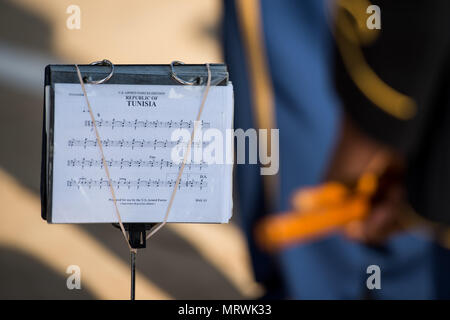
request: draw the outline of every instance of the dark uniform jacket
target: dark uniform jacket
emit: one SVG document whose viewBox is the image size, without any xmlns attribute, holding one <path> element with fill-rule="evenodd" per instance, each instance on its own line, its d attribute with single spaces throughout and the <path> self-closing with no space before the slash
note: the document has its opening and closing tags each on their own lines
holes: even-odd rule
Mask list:
<svg viewBox="0 0 450 320">
<path fill-rule="evenodd" d="M 369 29 L 366 23 L 371 14 L 360 15 L 361 9 L 356 2 L 366 5 L 368 1 L 340 1 L 336 22 L 336 85 L 344 106 L 349 115 L 360 128 L 371 136 L 401 152 L 407 159 L 406 183 L 410 202 L 417 212 L 427 218 L 440 222 L 450 223 L 450 24 L 450 1 L 434 0 L 413 1 L 409 0 L 370 1 L 379 6 L 381 19 L 381 29 Z"/>
</svg>

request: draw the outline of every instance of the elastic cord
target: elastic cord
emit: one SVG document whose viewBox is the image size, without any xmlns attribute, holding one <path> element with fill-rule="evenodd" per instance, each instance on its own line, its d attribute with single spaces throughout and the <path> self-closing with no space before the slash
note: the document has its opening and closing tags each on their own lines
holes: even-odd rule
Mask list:
<svg viewBox="0 0 450 320">
<path fill-rule="evenodd" d="M 81 73 L 77 64 L 75 64 L 76 69 L 83 93 L 85 97 L 89 112 L 96 136 L 97 144 L 100 151 L 104 169 L 107 177 L 110 190 L 119 224 L 121 230 L 125 240 L 128 246 L 130 251 L 136 253 L 137 249 L 132 248 L 128 240 L 124 226 L 118 209 L 116 197 L 115 193 L 111 179 L 108 166 L 104 156 L 103 147 L 98 130 L 95 119 L 94 114 L 87 95 L 84 83 L 82 78 Z"/>
<path fill-rule="evenodd" d="M 148 239 L 159 231 L 167 222 L 173 203 L 184 169 L 187 158 L 190 153 L 191 147 L 201 116 L 211 85 L 211 74 L 210 65 L 206 64 L 208 75 L 207 83 L 203 95 L 201 103 L 194 126 L 190 139 L 190 140 L 183 158 L 182 164 L 180 168 L 176 182 L 172 192 L 166 212 L 164 217 L 163 222 L 150 231 L 146 238 Z"/>
</svg>

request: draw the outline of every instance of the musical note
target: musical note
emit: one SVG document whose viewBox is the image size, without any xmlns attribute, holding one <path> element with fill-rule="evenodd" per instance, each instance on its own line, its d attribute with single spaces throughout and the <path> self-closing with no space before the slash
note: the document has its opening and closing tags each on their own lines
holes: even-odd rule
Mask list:
<svg viewBox="0 0 450 320">
<path fill-rule="evenodd" d="M 138 160 L 130 159 L 123 159 L 118 160 L 110 159 L 105 159 L 107 166 L 112 167 L 119 167 L 120 169 L 127 168 L 153 167 L 161 169 L 164 168 L 174 168 L 178 169 L 181 167 L 181 163 L 174 163 L 173 161 L 161 159 Z M 93 158 L 87 159 L 86 158 L 78 159 L 74 158 L 74 159 L 67 160 L 67 167 L 79 167 L 83 169 L 86 167 L 98 167 L 103 168 L 103 161 L 99 159 L 94 160 Z M 191 170 L 192 168 L 201 170 L 207 167 L 209 165 L 203 161 L 199 163 L 190 162 L 186 163 L 185 168 Z"/>
<path fill-rule="evenodd" d="M 209 164 L 209 159 L 225 162 L 227 153 L 232 151 L 232 146 L 219 139 L 218 130 L 225 139 L 228 129 L 232 129 L 233 107 L 232 86 L 211 86 L 200 120 L 196 122 L 204 91 L 202 86 L 143 85 L 111 83 L 107 85 L 87 86 L 87 92 L 95 120 L 89 113 L 80 111 L 87 108 L 86 100 L 78 82 L 74 84 L 55 83 L 53 117 L 50 126 L 53 140 L 50 144 L 52 159 L 51 175 L 52 183 L 52 221 L 68 223 L 94 223 L 116 222 L 111 186 L 120 207 L 120 214 L 124 223 L 138 223 L 161 222 L 176 185 L 176 196 L 168 218 L 168 222 L 224 223 L 230 219 L 232 204 L 232 165 L 227 163 Z M 148 93 L 156 100 L 156 108 L 143 108 L 128 106 L 127 100 L 137 100 Z M 196 123 L 198 131 L 190 148 L 190 156 L 184 165 L 178 162 L 186 150 Z M 182 98 L 173 98 L 169 94 L 172 89 L 182 93 Z M 187 130 L 189 134 L 182 133 L 173 139 L 173 132 L 179 129 Z M 181 182 L 176 183 L 182 167 Z M 104 160 L 98 144 L 102 145 Z M 98 128 L 99 142 L 94 127 Z M 200 140 L 205 136 L 213 139 Z M 108 166 L 108 175 L 104 167 Z M 214 132 L 206 130 L 214 128 Z"/>
<path fill-rule="evenodd" d="M 176 178 L 170 179 L 144 179 L 140 178 L 136 180 L 132 180 L 125 178 L 120 178 L 118 179 L 112 179 L 111 182 L 114 188 L 119 189 L 124 187 L 129 189 L 134 188 L 138 189 L 141 188 L 170 188 L 175 186 Z M 109 187 L 109 181 L 106 179 L 95 179 L 82 177 L 77 180 L 75 179 L 69 179 L 66 183 L 67 187 L 74 187 L 78 188 L 85 187 L 90 189 L 95 188 Z M 206 178 L 202 177 L 200 179 L 190 178 L 181 179 L 177 189 L 195 189 L 204 190 L 208 185 Z"/>
<path fill-rule="evenodd" d="M 104 139 L 106 140 L 101 140 L 103 147 L 109 147 L 132 148 L 130 149 L 139 148 L 152 148 L 155 150 L 158 148 L 172 148 L 178 145 L 182 145 L 181 140 L 176 141 L 166 140 L 168 139 L 162 140 L 155 139 L 151 140 L 139 139 L 126 140 L 122 139 L 118 140 Z M 85 139 L 75 139 L 73 138 L 68 140 L 68 147 L 82 147 L 85 149 L 88 147 L 97 147 L 97 140 L 84 138 Z M 196 147 L 200 146 L 200 142 L 192 142 L 192 147 Z M 207 146 L 211 141 L 206 142 L 202 142 L 203 147 Z M 185 142 L 183 144 L 187 146 L 188 142 Z"/>
<path fill-rule="evenodd" d="M 169 120 L 171 121 L 149 120 L 137 120 L 139 119 L 131 120 L 127 120 L 123 119 L 121 120 L 117 120 L 113 118 L 112 120 L 106 120 L 102 119 L 96 120 L 96 125 L 99 127 L 110 127 L 111 129 L 120 128 L 134 128 L 135 130 L 139 128 L 180 128 L 193 128 L 194 124 L 193 120 L 187 121 L 182 120 L 178 121 Z M 210 128 L 210 123 L 202 120 L 199 127 L 206 129 L 206 128 Z M 85 127 L 93 127 L 93 122 L 90 120 L 85 120 L 84 123 Z"/>
</svg>

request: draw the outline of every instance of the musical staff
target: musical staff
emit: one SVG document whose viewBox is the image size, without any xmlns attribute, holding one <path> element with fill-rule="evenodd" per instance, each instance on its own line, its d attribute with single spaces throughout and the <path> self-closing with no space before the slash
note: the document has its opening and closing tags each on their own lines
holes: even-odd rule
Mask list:
<svg viewBox="0 0 450 320">
<path fill-rule="evenodd" d="M 118 120 L 113 118 L 112 120 L 106 120 L 102 119 L 96 120 L 97 127 L 110 127 L 111 129 L 118 128 L 132 128 L 136 129 L 141 128 L 177 128 L 179 129 L 184 128 L 189 129 L 194 127 L 194 121 L 186 121 L 182 120 L 178 121 L 169 120 L 171 121 L 149 120 L 137 120 L 139 119 L 131 120 L 124 120 L 126 119 Z M 202 120 L 199 128 L 210 128 L 210 122 L 206 122 Z M 93 122 L 90 120 L 85 120 L 84 124 L 86 128 L 87 127 L 93 127 Z"/>
<path fill-rule="evenodd" d="M 146 167 L 163 169 L 164 168 L 175 168 L 179 170 L 181 166 L 181 163 L 178 164 L 173 162 L 173 161 L 161 159 L 154 159 L 144 160 L 140 159 L 136 160 L 132 159 L 123 159 L 123 158 L 119 160 L 109 159 L 106 160 L 107 166 L 112 167 L 119 167 L 120 169 L 127 168 L 135 168 Z M 103 161 L 99 159 L 95 159 L 91 158 L 89 159 L 84 158 L 80 159 L 71 159 L 67 161 L 67 167 L 79 167 L 83 169 L 86 167 L 98 167 L 103 168 Z M 201 170 L 207 167 L 209 165 L 204 162 L 196 163 L 190 162 L 185 164 L 185 169 L 197 169 Z"/>
<path fill-rule="evenodd" d="M 57 223 L 113 223 L 119 221 L 114 206 L 114 193 L 123 223 L 163 222 L 170 201 L 175 196 L 167 222 L 225 223 L 230 220 L 232 209 L 232 165 L 228 160 L 233 160 L 233 85 L 211 86 L 198 122 L 195 121 L 204 99 L 204 88 L 177 85 L 168 81 L 148 81 L 155 84 L 136 84 L 131 74 L 124 82 L 107 85 L 87 86 L 87 95 L 90 102 L 94 118 L 92 118 L 79 82 L 71 83 L 55 83 L 51 90 L 47 130 L 51 139 L 47 139 L 48 163 L 46 167 L 49 186 L 49 208 L 51 203 L 51 221 Z M 152 105 L 147 108 L 128 102 L 146 102 L 145 97 L 151 97 Z M 186 164 L 182 162 L 186 155 Z"/>
<path fill-rule="evenodd" d="M 126 140 L 122 139 L 118 140 L 106 139 L 105 140 L 101 140 L 103 147 L 107 148 L 109 147 L 132 148 L 130 149 L 139 148 L 152 148 L 155 150 L 158 148 L 172 148 L 178 145 L 182 144 L 181 140 L 176 141 L 172 141 L 167 139 L 163 140 L 153 139 L 152 140 L 138 139 Z M 85 138 L 83 139 L 68 139 L 68 147 L 82 147 L 86 149 L 88 147 L 97 147 L 97 139 L 92 139 Z M 196 147 L 200 146 L 200 142 L 193 142 L 191 147 Z M 207 146 L 211 142 L 202 142 L 203 147 Z M 188 141 L 183 144 L 187 145 Z"/>
<path fill-rule="evenodd" d="M 119 189 L 124 187 L 129 189 L 134 188 L 138 189 L 143 188 L 170 188 L 175 186 L 176 179 L 142 179 L 132 180 L 125 178 L 119 178 L 118 180 L 112 179 L 111 182 L 114 188 Z M 67 180 L 67 187 L 74 187 L 78 188 L 85 187 L 90 189 L 95 188 L 109 187 L 109 181 L 106 179 L 90 179 L 82 177 L 77 180 L 73 179 Z M 197 189 L 202 190 L 206 188 L 208 184 L 206 176 L 200 175 L 198 179 L 193 178 L 181 179 L 177 189 Z"/>
</svg>

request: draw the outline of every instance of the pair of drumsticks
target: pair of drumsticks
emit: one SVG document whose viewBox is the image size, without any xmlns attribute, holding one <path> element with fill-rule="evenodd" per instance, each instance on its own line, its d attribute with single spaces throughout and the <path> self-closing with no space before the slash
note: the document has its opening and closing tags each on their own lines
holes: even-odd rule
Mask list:
<svg viewBox="0 0 450 320">
<path fill-rule="evenodd" d="M 376 191 L 378 183 L 378 178 L 376 174 L 372 173 L 365 173 L 358 180 L 357 184 L 354 188 L 350 188 L 342 183 L 336 182 L 329 182 L 319 186 L 301 189 L 294 195 L 292 203 L 292 211 L 276 215 L 266 216 L 257 226 L 255 230 L 256 241 L 266 250 L 272 250 L 281 248 L 286 246 L 322 235 L 341 227 L 345 226 L 351 222 L 364 219 L 370 210 L 370 204 L 371 198 Z"/>
<path fill-rule="evenodd" d="M 339 229 L 350 226 L 352 222 L 360 221 L 366 218 L 370 211 L 374 197 L 385 187 L 383 178 L 387 178 L 390 170 L 385 152 L 379 151 L 368 164 L 364 173 L 351 185 L 335 181 L 327 182 L 318 186 L 301 189 L 294 194 L 291 205 L 292 209 L 288 212 L 267 216 L 260 221 L 255 229 L 255 237 L 258 244 L 264 249 L 271 251 L 318 237 Z"/>
</svg>

